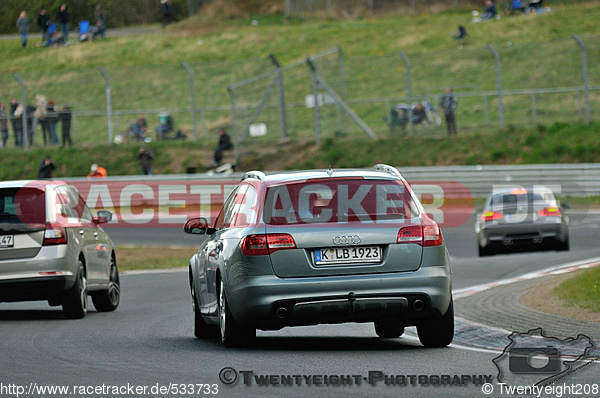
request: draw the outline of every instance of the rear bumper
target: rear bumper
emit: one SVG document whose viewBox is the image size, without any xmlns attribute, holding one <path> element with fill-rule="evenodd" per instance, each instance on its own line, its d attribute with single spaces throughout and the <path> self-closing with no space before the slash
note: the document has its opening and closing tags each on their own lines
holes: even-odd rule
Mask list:
<svg viewBox="0 0 600 398">
<path fill-rule="evenodd" d="M 74 256 L 69 253 L 67 245 L 52 246 L 42 247 L 36 256 L 32 258 L 4 260 L 0 261 L 0 301 L 12 301 L 45 300 L 55 297 L 73 285 L 78 264 L 73 260 Z"/>
<path fill-rule="evenodd" d="M 67 276 L 49 276 L 45 277 L 30 278 L 7 280 L 0 280 L 0 302 L 30 301 L 31 300 L 48 300 L 58 297 L 62 291 L 64 291 L 67 280 Z"/>
<path fill-rule="evenodd" d="M 566 241 L 568 236 L 568 228 L 562 223 L 558 221 L 556 222 L 536 223 L 487 225 L 481 228 L 479 236 L 481 246 L 486 246 L 490 244 L 506 244 L 504 245 L 518 244 L 541 243 L 548 240 L 555 239 L 562 241 Z"/>
<path fill-rule="evenodd" d="M 445 314 L 451 299 L 451 275 L 448 267 L 421 267 L 418 271 L 367 275 L 335 276 L 308 278 L 279 278 L 275 276 L 259 276 L 250 278 L 231 286 L 227 286 L 225 292 L 234 318 L 240 326 L 266 330 L 279 329 L 286 326 L 312 325 L 325 323 L 370 322 L 380 320 L 395 321 L 406 326 L 418 324 L 421 319 L 427 316 Z"/>
</svg>

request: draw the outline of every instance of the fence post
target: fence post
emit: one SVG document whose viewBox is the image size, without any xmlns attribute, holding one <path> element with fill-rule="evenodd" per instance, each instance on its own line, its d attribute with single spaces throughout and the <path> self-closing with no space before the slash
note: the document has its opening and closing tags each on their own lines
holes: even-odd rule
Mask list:
<svg viewBox="0 0 600 398">
<path fill-rule="evenodd" d="M 344 56 L 342 48 L 339 44 L 337 47 L 340 72 L 340 95 L 344 102 L 347 102 L 346 93 L 345 79 Z M 348 131 L 347 115 L 344 112 L 342 115 L 342 131 L 344 132 Z M 339 124 L 338 127 L 339 130 Z"/>
<path fill-rule="evenodd" d="M 27 120 L 27 114 L 26 95 L 24 82 L 16 71 L 13 75 L 16 80 L 20 86 L 21 94 L 21 102 L 23 110 L 21 117 L 22 119 L 22 135 L 23 133 L 22 143 L 26 151 L 29 149 L 29 136 Z M 31 133 L 33 137 L 33 130 Z"/>
<path fill-rule="evenodd" d="M 409 132 L 410 136 L 414 134 L 414 128 L 412 110 L 412 92 L 411 71 L 411 67 L 409 59 L 403 51 L 398 52 L 404 63 L 406 70 L 406 74 L 407 94 L 409 106 L 408 114 Z"/>
<path fill-rule="evenodd" d="M 112 147 L 113 141 L 113 135 L 112 116 L 111 93 L 111 89 L 109 77 L 108 75 L 102 66 L 97 67 L 104 78 L 105 82 L 106 101 L 107 113 L 108 140 L 108 145 Z"/>
<path fill-rule="evenodd" d="M 536 103 L 535 93 L 531 93 L 532 114 L 533 123 L 535 123 L 537 122 Z"/>
<path fill-rule="evenodd" d="M 285 91 L 284 87 L 283 74 L 281 65 L 277 59 L 273 54 L 269 54 L 268 58 L 273 64 L 276 68 L 278 82 L 279 88 L 279 99 L 280 119 L 282 134 L 283 139 L 287 138 L 287 121 L 286 112 Z"/>
<path fill-rule="evenodd" d="M 585 95 L 586 117 L 586 124 L 589 124 L 591 119 L 591 114 L 589 92 L 588 65 L 587 64 L 587 53 L 586 48 L 584 44 L 576 34 L 572 36 L 579 46 L 580 46 L 582 54 L 583 71 L 583 75 Z"/>
<path fill-rule="evenodd" d="M 291 14 L 291 8 L 290 1 L 292 0 L 285 0 L 284 3 L 284 13 L 286 17 L 289 17 Z"/>
<path fill-rule="evenodd" d="M 488 96 L 484 95 L 484 99 L 485 113 L 485 119 L 487 124 L 489 124 L 490 121 L 489 116 Z"/>
<path fill-rule="evenodd" d="M 241 144 L 241 139 L 236 139 L 238 136 L 236 132 L 236 119 L 237 115 L 236 108 L 236 102 L 234 90 L 233 90 L 230 85 L 227 89 L 230 96 L 231 101 L 232 123 L 232 132 L 234 139 L 234 155 L 237 164 L 239 160 L 239 147 Z"/>
<path fill-rule="evenodd" d="M 195 96 L 193 71 L 192 70 L 186 61 L 181 61 L 181 63 L 188 75 L 188 82 L 190 95 L 191 109 L 192 124 L 193 134 L 193 142 L 197 142 L 197 130 L 196 111 Z M 204 132 L 204 123 L 203 125 L 203 134 Z"/>
<path fill-rule="evenodd" d="M 313 77 L 313 82 L 312 84 L 313 88 L 314 104 L 314 111 L 315 133 L 315 140 L 316 144 L 320 144 L 321 133 L 320 122 L 319 95 L 319 82 L 317 76 L 317 72 L 309 57 L 307 59 L 307 63 L 311 70 Z"/>
<path fill-rule="evenodd" d="M 490 45 L 486 46 L 495 58 L 496 76 L 498 95 L 499 119 L 499 124 L 502 129 L 504 126 L 504 114 L 502 96 L 502 88 L 501 75 L 500 62 L 500 58 L 498 54 L 494 48 Z"/>
</svg>

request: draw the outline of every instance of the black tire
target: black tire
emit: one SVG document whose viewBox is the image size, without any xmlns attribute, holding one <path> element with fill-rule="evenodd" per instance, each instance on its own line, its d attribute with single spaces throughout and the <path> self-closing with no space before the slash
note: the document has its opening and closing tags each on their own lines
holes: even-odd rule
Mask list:
<svg viewBox="0 0 600 398">
<path fill-rule="evenodd" d="M 117 265 L 115 259 L 111 255 L 109 283 L 108 289 L 92 293 L 92 299 L 94 306 L 98 312 L 109 312 L 113 311 L 118 307 L 120 300 L 120 282 Z"/>
<path fill-rule="evenodd" d="M 441 317 L 437 316 L 427 320 L 417 326 L 418 337 L 421 343 L 426 347 L 444 347 L 448 345 L 452 342 L 454 334 L 454 320 L 453 301 L 451 300 L 450 304 L 445 314 Z"/>
<path fill-rule="evenodd" d="M 79 319 L 84 318 L 87 312 L 87 282 L 84 265 L 82 261 L 78 259 L 78 268 L 75 281 L 72 287 L 64 293 L 62 304 L 64 316 L 69 319 Z"/>
<path fill-rule="evenodd" d="M 570 249 L 569 237 L 567 236 L 566 240 L 564 241 L 557 240 L 556 243 L 556 250 L 559 251 L 569 251 Z"/>
<path fill-rule="evenodd" d="M 219 325 L 221 341 L 226 347 L 238 347 L 246 345 L 252 341 L 256 336 L 256 330 L 249 328 L 243 328 L 239 326 L 233 318 L 231 313 L 229 307 L 224 290 L 224 284 L 221 278 L 219 281 L 218 301 L 219 321 Z"/>
<path fill-rule="evenodd" d="M 490 246 L 491 245 L 484 246 L 478 245 L 478 251 L 479 257 L 486 257 L 495 254 L 493 250 Z"/>
<path fill-rule="evenodd" d="M 396 338 L 401 336 L 404 332 L 404 327 L 395 323 L 385 322 L 375 322 L 374 325 L 376 334 L 381 338 Z"/>
</svg>

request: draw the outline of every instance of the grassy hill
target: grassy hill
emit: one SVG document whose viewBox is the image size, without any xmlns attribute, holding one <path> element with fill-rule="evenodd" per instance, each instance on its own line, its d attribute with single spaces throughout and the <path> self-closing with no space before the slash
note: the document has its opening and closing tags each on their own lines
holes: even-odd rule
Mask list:
<svg viewBox="0 0 600 398">
<path fill-rule="evenodd" d="M 55 48 L 32 47 L 21 51 L 17 40 L 0 41 L 0 102 L 20 94 L 12 73 L 17 71 L 26 82 L 29 103 L 38 91 L 60 103 L 70 102 L 80 115 L 90 115 L 105 110 L 104 82 L 96 67 L 104 66 L 111 78 L 113 107 L 121 132 L 137 110 L 147 110 L 151 125 L 155 124 L 153 112 L 164 108 L 176 111 L 177 126 L 189 131 L 192 122 L 185 109 L 189 107 L 187 76 L 179 61 L 186 60 L 195 71 L 197 103 L 206 108 L 207 128 L 232 123 L 227 85 L 270 69 L 265 55 L 274 53 L 284 65 L 340 44 L 344 51 L 347 92 L 350 99 L 405 96 L 404 69 L 397 55 L 398 49 L 408 53 L 413 69 L 413 91 L 418 95 L 436 92 L 447 84 L 482 91 L 493 91 L 495 87 L 493 59 L 485 46 L 491 43 L 502 56 L 503 84 L 506 89 L 581 86 L 581 57 L 571 34 L 580 35 L 587 44 L 591 84 L 600 83 L 600 27 L 596 22 L 600 17 L 600 1 L 553 2 L 554 13 L 522 15 L 478 24 L 468 24 L 471 8 L 424 10 L 406 15 L 349 18 L 309 17 L 286 18 L 280 15 L 255 15 L 221 19 L 207 12 L 151 35 L 125 36 Z M 576 94 L 538 96 L 537 123 L 532 123 L 530 98 L 526 96 L 504 97 L 508 129 L 499 130 L 496 123 L 497 114 L 495 100 L 490 97 L 490 122 L 485 122 L 481 98 L 461 98 L 458 117 L 461 136 L 458 140 L 445 140 L 443 127 L 409 139 L 389 134 L 383 118 L 385 103 L 351 104 L 356 112 L 373 128 L 380 140 L 370 141 L 351 124 L 349 134 L 337 132 L 333 126 L 325 125 L 323 146 L 312 147 L 312 111 L 295 107 L 292 142 L 279 148 L 259 142 L 246 148 L 242 165 L 278 168 L 321 166 L 323 162 L 341 165 L 371 164 L 375 155 L 397 165 L 495 163 L 557 161 L 561 162 L 596 161 L 592 148 L 597 148 L 597 124 L 590 127 L 577 124 Z M 110 164 L 113 174 L 136 173 L 135 146 L 112 147 L 109 152 L 102 149 L 106 139 L 106 118 L 102 116 L 80 116 L 76 118 L 78 146 L 76 150 L 49 150 L 62 165 L 61 176 L 86 174 L 92 152 L 98 163 Z M 157 172 L 181 172 L 185 166 L 208 164 L 216 137 L 202 135 L 198 144 L 156 143 Z M 34 149 L 28 154 L 11 150 L 2 150 L 2 178 L 29 176 L 46 149 Z M 288 103 L 303 103 L 305 94 L 310 91 L 310 76 L 304 70 L 286 79 L 286 94 Z M 469 32 L 469 41 L 461 50 L 448 34 L 464 23 Z M 592 92 L 592 103 L 597 104 L 600 99 L 597 92 Z M 598 106 L 593 106 L 593 118 L 598 119 Z M 410 152 L 399 153 L 398 147 Z"/>
</svg>

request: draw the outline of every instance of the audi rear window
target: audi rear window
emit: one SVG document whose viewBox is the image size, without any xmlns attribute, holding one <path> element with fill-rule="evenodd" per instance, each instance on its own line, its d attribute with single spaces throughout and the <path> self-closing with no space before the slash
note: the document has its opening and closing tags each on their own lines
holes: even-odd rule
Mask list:
<svg viewBox="0 0 600 398">
<path fill-rule="evenodd" d="M 267 191 L 263 213 L 264 223 L 272 225 L 299 224 L 337 223 L 360 221 L 365 222 L 375 222 L 398 221 L 415 217 L 419 214 L 417 206 L 412 200 L 409 189 L 401 181 L 391 180 L 339 179 L 325 179 L 271 186 Z"/>
</svg>

